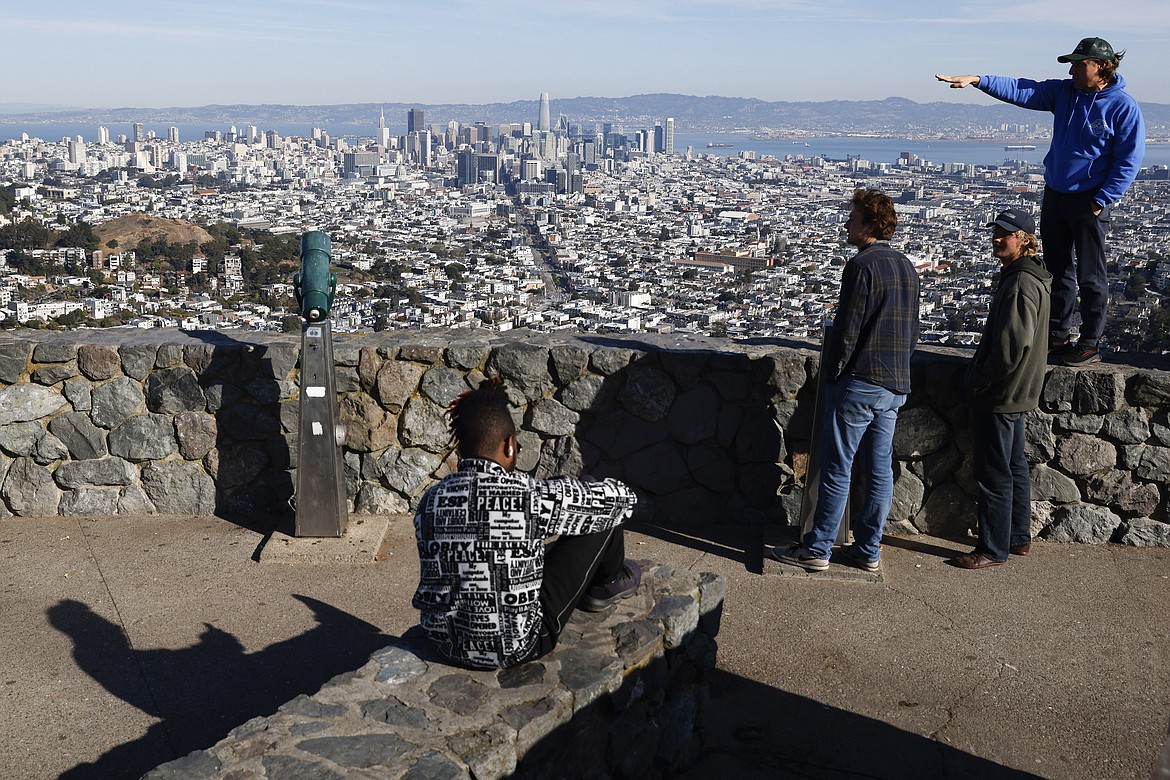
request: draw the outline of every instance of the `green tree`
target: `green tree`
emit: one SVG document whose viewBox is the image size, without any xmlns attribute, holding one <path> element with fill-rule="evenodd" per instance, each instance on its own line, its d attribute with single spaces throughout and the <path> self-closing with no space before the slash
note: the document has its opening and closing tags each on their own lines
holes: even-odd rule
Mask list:
<svg viewBox="0 0 1170 780">
<path fill-rule="evenodd" d="M 59 235 L 55 243 L 59 247 L 80 247 L 90 252 L 98 249 L 99 241 L 92 227 L 88 222 L 78 220 L 65 231 Z"/>
</svg>

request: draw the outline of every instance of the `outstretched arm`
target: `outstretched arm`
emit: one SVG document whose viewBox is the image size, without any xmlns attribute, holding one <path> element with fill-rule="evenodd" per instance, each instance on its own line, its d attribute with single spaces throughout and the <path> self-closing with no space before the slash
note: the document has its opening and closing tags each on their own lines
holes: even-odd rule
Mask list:
<svg viewBox="0 0 1170 780">
<path fill-rule="evenodd" d="M 978 86 L 981 77 L 977 75 L 963 75 L 951 76 L 940 74 L 935 74 L 936 80 L 947 83 L 954 89 L 960 89 L 969 86 Z"/>
</svg>

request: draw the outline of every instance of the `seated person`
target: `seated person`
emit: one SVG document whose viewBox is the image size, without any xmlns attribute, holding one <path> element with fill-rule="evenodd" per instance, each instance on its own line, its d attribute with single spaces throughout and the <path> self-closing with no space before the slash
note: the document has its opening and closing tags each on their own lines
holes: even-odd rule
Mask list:
<svg viewBox="0 0 1170 780">
<path fill-rule="evenodd" d="M 564 478 L 540 480 L 515 471 L 520 449 L 502 380 L 491 378 L 457 398 L 449 407 L 450 429 L 460 455 L 458 470 L 429 489 L 422 498 L 414 520 L 420 560 L 420 582 L 411 604 L 420 611 L 420 624 L 438 650 L 452 662 L 474 668 L 503 668 L 533 659 L 552 651 L 574 607 L 597 612 L 635 593 L 642 574 L 637 564 L 624 558 L 623 530 L 618 525 L 629 518 L 637 499 L 628 486 L 614 479 L 591 483 Z M 561 537 L 546 551 L 545 540 L 554 534 Z"/>
</svg>

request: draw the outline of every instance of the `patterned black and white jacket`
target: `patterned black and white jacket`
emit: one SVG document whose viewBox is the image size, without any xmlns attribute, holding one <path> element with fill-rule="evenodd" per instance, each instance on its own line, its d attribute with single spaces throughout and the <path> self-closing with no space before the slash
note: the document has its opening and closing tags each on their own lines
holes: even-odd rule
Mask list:
<svg viewBox="0 0 1170 780">
<path fill-rule="evenodd" d="M 411 603 L 420 611 L 420 624 L 440 652 L 456 663 L 477 668 L 499 668 L 516 664 L 529 656 L 539 637 L 542 615 L 540 599 L 546 538 L 555 535 L 581 535 L 605 530 L 628 519 L 637 498 L 624 483 L 610 479 L 594 483 L 562 478 L 538 480 L 522 472 L 511 472 L 487 459 L 467 458 L 460 461 L 457 470 L 424 493 L 414 520 L 420 561 L 420 581 Z"/>
</svg>

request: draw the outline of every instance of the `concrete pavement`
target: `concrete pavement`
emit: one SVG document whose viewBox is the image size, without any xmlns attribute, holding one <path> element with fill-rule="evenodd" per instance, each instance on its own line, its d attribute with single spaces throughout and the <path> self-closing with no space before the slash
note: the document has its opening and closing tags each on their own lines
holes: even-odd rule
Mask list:
<svg viewBox="0 0 1170 780">
<path fill-rule="evenodd" d="M 965 572 L 944 562 L 969 544 L 928 537 L 887 538 L 881 578 L 784 576 L 761 553 L 784 529 L 705 527 L 683 530 L 642 525 L 626 537 L 629 556 L 724 575 L 728 580 L 717 670 L 705 719 L 705 755 L 687 777 L 786 778 L 1146 778 L 1166 735 L 1170 702 L 1170 550 L 1037 543 L 1032 555 L 993 569 Z M 214 518 L 102 518 L 0 519 L 0 610 L 4 629 L 0 634 L 0 774 L 6 778 L 132 778 L 165 761 L 215 742 L 237 725 L 354 668 L 416 620 L 408 601 L 418 572 L 409 519 L 392 518 L 377 561 L 362 563 L 340 556 L 263 555 L 268 533 Z"/>
</svg>

